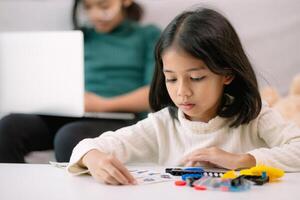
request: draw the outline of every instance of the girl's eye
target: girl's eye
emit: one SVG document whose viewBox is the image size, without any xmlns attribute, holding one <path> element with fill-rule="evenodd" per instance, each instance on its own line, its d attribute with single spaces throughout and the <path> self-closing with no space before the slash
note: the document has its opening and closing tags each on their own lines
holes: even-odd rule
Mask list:
<svg viewBox="0 0 300 200">
<path fill-rule="evenodd" d="M 174 78 L 169 78 L 171 79 L 166 79 L 166 83 L 167 82 L 171 83 L 176 81 L 176 79 Z"/>
<path fill-rule="evenodd" d="M 110 6 L 108 5 L 103 6 L 99 7 L 103 10 L 109 10 L 110 8 Z"/>
<path fill-rule="evenodd" d="M 108 9 L 110 8 L 110 4 L 106 2 L 100 2 L 96 5 L 101 9 L 105 9 L 103 10 Z"/>
<path fill-rule="evenodd" d="M 86 10 L 90 10 L 91 8 L 91 6 L 86 4 L 83 4 L 84 9 Z"/>
<path fill-rule="evenodd" d="M 196 78 L 191 77 L 190 79 L 193 81 L 200 81 L 204 79 L 206 77 L 204 76 L 202 77 L 194 77 Z"/>
</svg>

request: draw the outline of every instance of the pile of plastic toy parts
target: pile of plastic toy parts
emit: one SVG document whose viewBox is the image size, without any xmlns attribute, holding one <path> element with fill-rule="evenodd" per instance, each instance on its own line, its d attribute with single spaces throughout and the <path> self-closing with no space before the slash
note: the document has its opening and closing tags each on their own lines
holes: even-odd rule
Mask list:
<svg viewBox="0 0 300 200">
<path fill-rule="evenodd" d="M 181 176 L 181 180 L 175 181 L 175 185 L 180 186 L 185 186 L 187 185 L 197 190 L 214 190 L 236 192 L 250 190 L 252 185 L 263 185 L 266 183 L 274 181 L 280 178 L 284 175 L 284 171 L 280 169 L 266 166 L 257 166 L 249 169 L 245 169 L 238 172 L 233 171 L 221 172 L 205 171 L 204 169 L 196 167 L 190 168 L 166 168 L 166 173 L 169 173 L 174 176 Z"/>
</svg>

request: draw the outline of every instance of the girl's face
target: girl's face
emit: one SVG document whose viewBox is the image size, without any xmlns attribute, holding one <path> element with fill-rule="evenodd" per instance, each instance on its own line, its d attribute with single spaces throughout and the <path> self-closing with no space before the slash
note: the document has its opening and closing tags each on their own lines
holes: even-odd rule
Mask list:
<svg viewBox="0 0 300 200">
<path fill-rule="evenodd" d="M 166 81 L 166 85 L 169 95 L 176 106 L 183 111 L 187 118 L 193 121 L 200 121 L 207 122 L 218 114 L 216 114 L 222 97 L 224 85 L 229 84 L 234 79 L 230 76 L 226 76 L 218 75 L 210 71 L 206 65 L 202 60 L 195 58 L 180 50 L 171 47 L 164 52 L 162 56 L 163 66 L 163 70 Z"/>
<path fill-rule="evenodd" d="M 111 31 L 116 27 L 123 21 L 125 17 L 124 15 L 123 8 L 129 6 L 132 2 L 132 0 L 83 0 L 83 4 L 90 22 L 95 27 L 96 31 L 106 33 Z"/>
</svg>

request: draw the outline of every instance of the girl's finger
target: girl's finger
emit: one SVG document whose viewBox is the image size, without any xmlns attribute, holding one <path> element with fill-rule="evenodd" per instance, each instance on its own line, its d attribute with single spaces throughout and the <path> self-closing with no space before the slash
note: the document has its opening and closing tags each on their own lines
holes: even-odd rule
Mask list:
<svg viewBox="0 0 300 200">
<path fill-rule="evenodd" d="M 136 184 L 137 183 L 135 179 L 124 165 L 117 159 L 113 159 L 113 163 L 115 167 L 119 170 L 119 173 L 120 171 L 122 175 L 125 176 L 126 180 L 130 183 L 132 184 Z"/>
<path fill-rule="evenodd" d="M 206 154 L 208 154 L 207 150 L 209 149 L 206 148 L 201 148 L 203 149 L 198 149 L 190 153 L 185 156 L 184 157 L 182 160 L 184 162 L 186 162 L 190 160 L 190 158 L 201 155 Z"/>
<path fill-rule="evenodd" d="M 108 184 L 115 185 L 119 185 L 120 183 L 117 179 L 110 175 L 109 172 L 105 171 L 107 170 L 102 169 L 98 169 L 95 173 L 96 177 L 97 175 L 96 179 L 99 180 L 101 180 Z"/>
<path fill-rule="evenodd" d="M 192 163 L 188 163 L 192 160 L 190 159 L 197 155 L 201 155 L 201 150 L 200 152 L 198 151 L 196 152 L 195 150 L 194 152 L 190 153 L 185 156 L 180 160 L 180 164 L 184 165 L 182 166 L 188 166 L 186 165 L 190 166 L 191 164 Z"/>
<path fill-rule="evenodd" d="M 120 185 L 121 183 L 114 178 L 115 177 L 109 176 L 105 179 L 105 183 L 107 184 L 114 185 Z"/>
<path fill-rule="evenodd" d="M 193 167 L 195 164 L 195 162 L 191 161 L 187 161 L 189 162 L 186 162 L 184 166 L 187 167 Z"/>
<path fill-rule="evenodd" d="M 193 155 L 195 152 L 191 152 L 191 153 L 185 155 L 180 161 L 180 163 L 184 164 L 183 165 L 187 164 L 188 160 L 189 162 L 189 157 Z"/>
<path fill-rule="evenodd" d="M 188 161 L 187 157 L 182 158 L 179 162 L 180 164 L 181 165 L 185 165 Z"/>
<path fill-rule="evenodd" d="M 118 167 L 115 166 L 113 162 L 112 165 L 104 169 L 108 172 L 108 173 L 120 183 L 123 184 L 127 184 L 130 182 L 127 179 L 118 168 Z"/>
</svg>

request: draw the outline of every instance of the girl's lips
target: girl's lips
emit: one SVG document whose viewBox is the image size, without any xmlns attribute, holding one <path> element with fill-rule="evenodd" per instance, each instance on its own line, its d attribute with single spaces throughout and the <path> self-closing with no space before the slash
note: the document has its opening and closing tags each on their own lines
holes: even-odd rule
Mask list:
<svg viewBox="0 0 300 200">
<path fill-rule="evenodd" d="M 194 104 L 186 103 L 188 104 L 180 104 L 180 107 L 184 110 L 190 110 L 196 105 Z"/>
</svg>

